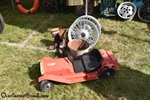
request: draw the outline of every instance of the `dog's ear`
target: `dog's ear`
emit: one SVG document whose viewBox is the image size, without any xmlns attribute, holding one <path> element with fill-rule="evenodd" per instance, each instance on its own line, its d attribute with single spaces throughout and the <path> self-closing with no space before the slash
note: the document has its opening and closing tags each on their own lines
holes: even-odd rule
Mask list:
<svg viewBox="0 0 150 100">
<path fill-rule="evenodd" d="M 57 37 L 56 36 L 59 32 L 61 28 L 57 27 L 58 28 L 52 28 L 51 30 L 51 34 L 53 37 Z"/>
<path fill-rule="evenodd" d="M 58 31 L 62 28 L 58 27 L 56 28 L 52 28 L 51 31 L 52 32 Z"/>
<path fill-rule="evenodd" d="M 66 29 L 61 29 L 58 34 L 59 34 L 60 37 L 64 35 L 66 33 Z"/>
</svg>

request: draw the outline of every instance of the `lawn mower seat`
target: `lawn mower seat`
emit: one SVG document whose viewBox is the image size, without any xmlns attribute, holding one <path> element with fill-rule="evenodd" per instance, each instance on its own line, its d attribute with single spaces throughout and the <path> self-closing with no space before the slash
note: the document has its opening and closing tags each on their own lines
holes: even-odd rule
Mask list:
<svg viewBox="0 0 150 100">
<path fill-rule="evenodd" d="M 75 73 L 84 72 L 85 70 L 82 62 L 81 59 L 77 60 L 74 60 L 73 56 L 69 53 L 71 52 L 68 52 L 68 58 L 70 61 L 71 62 L 72 62 L 74 70 Z"/>
<path fill-rule="evenodd" d="M 100 50 L 94 49 L 92 50 L 88 53 L 84 53 L 82 57 L 82 59 L 74 60 L 71 54 L 69 52 L 68 55 L 68 59 L 72 62 L 74 70 L 75 73 L 84 72 L 91 72 L 97 70 L 102 62 L 102 60 L 103 60 L 101 55 L 99 51 Z"/>
<path fill-rule="evenodd" d="M 81 60 L 74 60 L 73 63 L 75 73 L 84 72 L 85 70 L 85 69 Z"/>
<path fill-rule="evenodd" d="M 92 50 L 88 53 L 87 54 L 83 54 L 82 59 L 83 65 L 85 69 L 86 72 L 90 72 L 95 71 L 98 69 L 101 64 L 103 59 L 101 54 L 98 49 L 94 49 Z"/>
</svg>

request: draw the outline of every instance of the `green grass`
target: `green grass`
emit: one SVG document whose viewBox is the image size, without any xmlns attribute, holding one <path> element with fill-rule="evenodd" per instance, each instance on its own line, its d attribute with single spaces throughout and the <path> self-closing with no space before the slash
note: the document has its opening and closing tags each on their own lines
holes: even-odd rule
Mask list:
<svg viewBox="0 0 150 100">
<path fill-rule="evenodd" d="M 36 50 L 29 48 L 20 48 L 15 46 L 11 46 L 6 44 L 2 44 L 2 42 L 20 44 L 22 44 L 30 34 L 33 34 L 32 38 L 28 41 L 27 41 L 26 45 L 45 48 L 45 49 L 51 44 L 53 40 L 50 33 L 51 28 L 58 27 L 63 27 L 69 29 L 70 26 L 78 16 L 74 15 L 74 12 L 67 14 L 58 13 L 54 15 L 42 13 L 39 8 L 37 13 L 28 15 L 21 14 L 17 9 L 13 10 L 10 3 L 0 6 L 0 12 L 4 18 L 5 22 L 5 28 L 2 34 L 0 34 L 0 90 L 0 99 L 3 92 L 9 95 L 13 94 L 19 95 L 23 95 L 30 92 L 30 95 L 35 95 L 39 93 L 39 95 L 48 95 L 48 98 L 40 98 L 40 99 L 63 100 L 149 100 L 150 96 L 150 86 L 149 82 L 150 78 L 150 61 L 149 63 L 150 55 L 150 25 L 146 23 L 142 23 L 139 19 L 135 17 L 132 21 L 127 21 L 115 18 L 104 18 L 100 17 L 96 8 L 93 16 L 97 18 L 101 25 L 102 31 L 98 41 L 94 48 L 110 50 L 114 53 L 118 60 L 119 64 L 119 70 L 113 78 L 107 79 L 101 79 L 93 81 L 69 85 L 63 84 L 56 84 L 53 90 L 48 92 L 41 92 L 39 87 L 38 78 L 40 74 L 38 67 L 38 60 L 43 57 L 47 56 L 56 58 L 59 56 L 55 53 L 51 52 Z M 12 99 L 29 99 L 27 98 L 9 98 Z M 29 98 L 33 100 L 38 98 Z"/>
</svg>

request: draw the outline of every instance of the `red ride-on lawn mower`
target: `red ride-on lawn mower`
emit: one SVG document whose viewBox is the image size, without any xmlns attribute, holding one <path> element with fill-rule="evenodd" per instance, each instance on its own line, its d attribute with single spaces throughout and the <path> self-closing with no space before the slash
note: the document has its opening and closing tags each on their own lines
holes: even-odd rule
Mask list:
<svg viewBox="0 0 150 100">
<path fill-rule="evenodd" d="M 98 49 L 94 49 L 87 53 L 85 53 L 79 58 L 81 59 L 74 60 L 73 57 L 69 54 L 68 53 L 68 57 L 53 59 L 54 58 L 45 57 L 40 59 L 40 71 L 42 76 L 39 77 L 38 82 L 42 82 L 40 84 L 40 89 L 43 91 L 47 91 L 51 90 L 54 86 L 54 83 L 57 82 L 69 84 L 77 83 L 78 82 L 82 82 L 99 79 L 99 77 L 107 78 L 113 76 L 118 69 L 118 65 L 117 60 L 113 53 L 111 51 L 107 51 L 103 49 L 99 50 Z"/>
</svg>

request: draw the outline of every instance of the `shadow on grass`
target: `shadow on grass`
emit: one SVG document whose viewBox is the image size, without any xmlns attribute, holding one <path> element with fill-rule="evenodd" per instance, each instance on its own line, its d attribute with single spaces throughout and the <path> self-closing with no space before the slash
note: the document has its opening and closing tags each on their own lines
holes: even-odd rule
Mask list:
<svg viewBox="0 0 150 100">
<path fill-rule="evenodd" d="M 128 68 L 124 65 L 119 65 L 120 67 L 119 71 L 117 73 L 114 77 L 107 79 L 100 79 L 96 81 L 92 81 L 83 83 L 83 85 L 87 86 L 90 90 L 92 90 L 97 93 L 98 96 L 101 97 L 101 95 L 109 100 L 128 100 L 148 100 L 150 97 L 149 92 L 150 94 L 150 86 L 149 82 L 150 78 L 150 75 L 147 75 L 138 71 Z"/>
<path fill-rule="evenodd" d="M 52 45 L 54 41 L 45 39 L 42 39 L 41 41 L 44 45 L 48 47 L 48 46 Z"/>
<path fill-rule="evenodd" d="M 112 30 L 108 31 L 103 28 L 100 30 L 105 34 L 112 35 L 117 33 L 117 31 Z"/>
<path fill-rule="evenodd" d="M 150 40 L 146 39 L 138 38 L 134 36 L 124 35 L 126 34 L 121 34 L 121 35 L 130 39 L 133 39 L 138 41 L 139 43 L 139 40 L 145 42 L 149 43 L 150 45 Z"/>
<path fill-rule="evenodd" d="M 51 28 L 58 27 L 69 28 L 72 23 L 74 22 L 77 17 L 81 17 L 79 16 L 77 16 L 73 13 L 76 11 L 71 12 L 71 14 L 67 14 L 57 13 L 55 15 L 49 14 L 44 14 L 39 8 L 37 12 L 38 13 L 26 15 L 21 13 L 20 12 L 17 8 L 13 9 L 12 8 L 11 3 L 9 3 L 0 7 L 0 10 L 4 18 L 6 24 L 7 24 L 18 27 L 22 28 L 35 30 L 40 32 L 42 33 L 46 31 L 47 31 L 47 29 L 51 27 Z M 100 16 L 100 12 L 98 7 L 94 7 L 94 13 L 90 16 L 94 16 L 96 18 L 103 18 Z M 108 19 L 108 18 L 112 20 L 117 20 L 115 21 L 119 20 L 122 21 L 124 20 L 117 16 L 112 18 L 110 17 L 102 17 L 107 19 Z M 138 21 L 140 21 L 138 17 L 137 19 L 137 14 L 133 20 Z M 39 27 L 44 21 L 45 23 L 45 24 L 39 28 L 37 27 Z M 26 5 L 30 3 L 30 2 L 26 4 L 26 1 L 25 3 Z M 29 4 L 32 5 L 32 4 L 33 3 Z M 48 22 L 45 22 L 46 21 Z M 148 25 L 149 27 L 149 24 Z M 150 27 L 149 28 L 150 30 Z M 38 28 L 38 31 L 37 29 Z"/>
<path fill-rule="evenodd" d="M 150 30 L 150 23 L 146 24 L 148 25 L 148 29 Z"/>
<path fill-rule="evenodd" d="M 39 7 L 37 11 L 37 12 L 33 14 L 30 14 L 26 15 L 22 13 L 17 9 L 16 5 L 15 4 L 15 9 L 12 9 L 12 7 L 11 3 L 12 2 L 8 3 L 0 7 L 0 10 L 6 24 L 16 27 L 27 29 L 29 29 L 37 31 L 42 33 L 46 31 L 47 31 L 48 28 L 52 28 L 59 27 L 67 28 L 70 27 L 70 26 L 74 20 L 75 20 L 77 16 L 72 15 L 68 14 L 59 13 L 53 14 L 46 14 L 41 11 Z M 32 1 L 28 0 L 30 1 L 25 2 L 23 6 L 27 9 L 29 9 L 25 7 L 31 7 L 29 6 L 33 7 L 32 6 L 33 1 L 31 0 Z"/>
<path fill-rule="evenodd" d="M 40 86 L 40 82 L 38 82 L 38 78 L 41 76 L 40 71 L 40 67 L 39 63 L 35 63 L 37 64 L 34 64 L 30 67 L 28 69 L 28 74 L 31 80 L 32 80 L 29 85 L 34 87 L 37 91 L 41 91 Z M 61 84 L 66 85 L 68 84 L 59 83 L 55 82 L 56 85 L 63 85 Z"/>
<path fill-rule="evenodd" d="M 40 91 L 40 84 L 38 83 L 38 79 L 41 75 L 40 73 L 40 69 L 39 65 L 40 67 L 39 63 L 35 63 L 37 64 L 33 64 L 30 68 L 29 66 L 28 73 L 28 74 L 30 78 L 32 81 L 31 80 L 30 85 L 35 87 L 36 89 L 36 90 Z"/>
<path fill-rule="evenodd" d="M 145 74 L 136 70 L 130 69 L 128 66 L 124 65 L 119 65 L 120 67 L 119 71 L 116 73 L 114 77 L 108 79 L 104 79 L 100 78 L 99 80 L 91 81 L 82 83 L 82 85 L 86 86 L 87 87 L 91 90 L 95 92 L 97 95 L 97 96 L 101 97 L 102 96 L 108 99 L 109 100 L 119 100 L 117 99 L 125 100 L 123 99 L 132 100 L 148 100 L 150 97 L 149 92 L 150 94 L 150 86 L 149 82 L 150 78 L 150 75 Z M 29 73 L 28 73 L 31 80 L 30 85 L 33 85 L 36 89 L 36 90 L 40 91 L 40 84 L 38 83 L 38 79 L 40 76 L 39 63 L 37 63 L 33 65 L 29 68 Z M 58 85 L 61 83 L 57 84 Z M 67 84 L 62 84 L 65 85 Z"/>
</svg>

